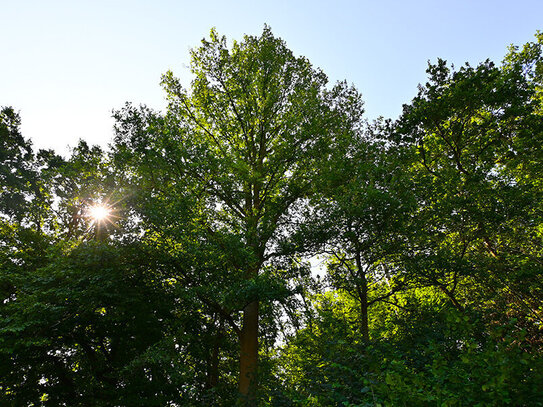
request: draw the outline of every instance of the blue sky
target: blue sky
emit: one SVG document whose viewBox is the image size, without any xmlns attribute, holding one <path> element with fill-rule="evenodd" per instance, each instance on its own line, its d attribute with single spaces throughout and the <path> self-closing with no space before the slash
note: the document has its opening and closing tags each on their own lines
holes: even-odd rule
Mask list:
<svg viewBox="0 0 543 407">
<path fill-rule="evenodd" d="M 241 39 L 244 34 L 258 35 L 265 23 L 270 25 L 275 35 L 283 38 L 295 54 L 303 55 L 327 74 L 332 82 L 344 79 L 356 86 L 363 94 L 368 119 L 380 116 L 395 118 L 416 93 L 417 84 L 425 81 L 427 61 L 442 57 L 458 66 L 467 61 L 474 65 L 487 58 L 500 62 L 510 43 L 519 45 L 532 40 L 537 29 L 543 30 L 543 0 L 494 1 L 484 0 L 432 1 L 428 0 L 334 1 L 207 1 L 199 2 L 158 0 L 32 1 L 20 0 L 0 3 L 0 34 L 2 38 L 0 72 L 0 106 L 10 105 L 21 112 L 23 136 L 32 139 L 35 147 L 52 148 L 63 154 L 81 138 L 91 143 L 105 145 L 113 138 L 111 112 L 128 101 L 146 104 L 157 109 L 165 107 L 164 95 L 159 85 L 160 75 L 170 69 L 188 85 L 189 49 L 198 45 L 213 26 L 230 39 Z"/>
</svg>

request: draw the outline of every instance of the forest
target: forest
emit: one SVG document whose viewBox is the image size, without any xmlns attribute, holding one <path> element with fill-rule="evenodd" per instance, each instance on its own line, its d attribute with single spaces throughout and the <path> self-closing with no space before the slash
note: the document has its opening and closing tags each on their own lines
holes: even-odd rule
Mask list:
<svg viewBox="0 0 543 407">
<path fill-rule="evenodd" d="M 145 407 L 204 406 L 543 406 L 543 32 L 524 45 L 504 47 L 504 61 L 454 67 L 442 59 L 428 63 L 427 78 L 397 119 L 366 120 L 361 92 L 345 81 L 331 84 L 324 72 L 290 50 L 266 25 L 261 34 L 231 42 L 214 31 L 191 51 L 191 80 L 187 87 L 170 71 L 161 77 L 168 104 L 164 112 L 128 103 L 114 111 L 114 137 L 107 149 L 80 141 L 65 158 L 51 150 L 36 150 L 21 132 L 21 114 L 14 106 L 1 108 L 0 123 L 0 405 L 10 407 L 48 406 Z"/>
</svg>

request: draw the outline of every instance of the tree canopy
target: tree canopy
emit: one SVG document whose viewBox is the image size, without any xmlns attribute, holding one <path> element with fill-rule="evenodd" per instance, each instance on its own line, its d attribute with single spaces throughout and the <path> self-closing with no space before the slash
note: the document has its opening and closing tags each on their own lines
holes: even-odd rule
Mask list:
<svg viewBox="0 0 543 407">
<path fill-rule="evenodd" d="M 230 43 L 215 31 L 190 53 L 192 81 L 187 86 L 170 71 L 161 78 L 169 105 L 163 112 L 129 103 L 115 112 L 115 137 L 108 151 L 81 141 L 66 158 L 45 150 L 36 151 L 20 132 L 21 117 L 12 107 L 1 108 L 0 120 L 0 404 L 8 406 L 402 406 L 543 405 L 543 302 L 543 51 L 543 33 L 522 47 L 511 46 L 501 65 L 488 61 L 455 69 L 443 60 L 428 64 L 428 79 L 397 120 L 365 121 L 362 97 L 356 88 L 344 82 L 329 84 L 325 73 L 294 53 L 266 25 L 261 34 Z"/>
</svg>

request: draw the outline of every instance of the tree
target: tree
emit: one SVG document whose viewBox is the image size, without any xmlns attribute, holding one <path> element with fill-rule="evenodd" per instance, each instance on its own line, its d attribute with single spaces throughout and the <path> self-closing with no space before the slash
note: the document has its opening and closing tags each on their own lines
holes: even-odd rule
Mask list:
<svg viewBox="0 0 543 407">
<path fill-rule="evenodd" d="M 20 122 L 20 117 L 12 108 L 6 107 L 2 107 L 0 114 L 0 182 L 3 187 L 0 193 L 0 211 L 4 214 L 12 218 L 20 221 L 23 216 L 25 206 L 25 194 L 29 194 L 28 185 L 29 178 L 33 176 L 32 167 L 33 153 L 30 143 L 22 137 L 19 130 Z"/>
<path fill-rule="evenodd" d="M 466 65 L 455 71 L 442 60 L 428 67 L 429 81 L 419 88 L 419 95 L 405 108 L 396 128 L 397 141 L 412 148 L 414 160 L 410 170 L 415 181 L 419 209 L 416 221 L 425 232 L 409 237 L 410 248 L 405 255 L 405 266 L 417 284 L 437 287 L 461 313 L 467 308 L 484 309 L 484 313 L 505 324 L 512 314 L 525 321 L 533 339 L 538 335 L 536 325 L 541 323 L 543 316 L 539 305 L 542 291 L 541 268 L 541 235 L 538 231 L 542 222 L 541 201 L 541 138 L 543 127 L 541 112 L 541 34 L 537 42 L 526 45 L 521 51 L 513 47 L 501 67 L 487 60 L 475 67 Z"/>
<path fill-rule="evenodd" d="M 199 372 L 205 368 L 207 348 L 201 349 L 198 339 L 215 335 L 206 331 L 207 321 L 197 318 L 195 300 L 178 292 L 163 276 L 161 252 L 146 241 L 136 242 L 134 237 L 140 230 L 123 216 L 124 204 L 117 201 L 122 183 L 118 176 L 113 182 L 112 168 L 103 149 L 80 142 L 66 160 L 49 151 L 33 152 L 29 142 L 19 134 L 19 117 L 10 109 L 3 109 L 1 130 L 3 146 L 0 176 L 4 182 L 3 197 L 18 197 L 2 200 L 0 227 L 0 404 L 13 406 L 32 405 L 164 405 L 169 403 L 200 405 L 204 402 L 198 396 L 204 380 Z M 116 207 L 109 238 L 96 243 L 88 210 L 92 204 L 107 200 Z"/>
<path fill-rule="evenodd" d="M 196 200 L 198 222 L 206 232 L 206 238 L 221 246 L 230 272 L 247 287 L 254 287 L 245 293 L 241 328 L 229 321 L 239 337 L 240 349 L 239 392 L 250 406 L 256 402 L 257 382 L 259 311 L 266 287 L 260 283 L 264 271 L 273 265 L 271 261 L 277 254 L 277 241 L 295 227 L 297 207 L 310 192 L 310 186 L 321 162 L 325 161 L 338 142 L 358 124 L 361 102 L 357 91 L 341 83 L 328 90 L 326 76 L 302 57 L 295 57 L 282 40 L 275 38 L 269 28 L 265 27 L 260 37 L 246 36 L 242 42 L 235 42 L 229 49 L 225 39 L 212 30 L 210 40 L 202 40 L 202 46 L 192 51 L 191 67 L 194 78 L 188 91 L 169 71 L 162 79 L 169 98 L 168 113 L 161 119 L 143 124 L 148 131 L 142 131 L 141 122 L 135 127 L 137 112 L 129 109 L 119 115 L 123 122 L 116 144 L 135 155 L 136 145 L 145 146 L 147 136 L 164 138 L 172 148 L 158 152 L 168 171 L 179 181 L 190 184 L 190 192 Z"/>
<path fill-rule="evenodd" d="M 388 121 L 366 127 L 360 94 L 343 82 L 329 88 L 326 76 L 302 57 L 296 57 L 266 26 L 259 37 L 248 36 L 230 46 L 215 32 L 191 53 L 194 79 L 187 89 L 169 72 L 162 79 L 170 103 L 164 114 L 130 104 L 116 113 L 116 136 L 110 153 L 81 141 L 65 159 L 48 150 L 35 152 L 19 131 L 20 118 L 11 107 L 0 112 L 0 404 L 11 406 L 122 406 L 277 405 L 542 405 L 543 345 L 541 338 L 543 282 L 543 148 L 543 35 L 521 48 L 513 47 L 500 67 L 488 61 L 454 70 L 441 60 L 429 66 L 429 80 L 396 123 Z M 328 255 L 328 291 L 312 276 L 304 256 L 317 253 Z M 89 206 L 102 202 L 111 206 L 110 222 L 94 232 L 97 221 L 88 216 Z"/>
<path fill-rule="evenodd" d="M 394 294 L 404 286 L 396 263 L 402 251 L 410 217 L 415 203 L 412 194 L 410 181 L 404 171 L 405 160 L 401 149 L 388 148 L 379 133 L 386 134 L 387 125 L 380 125 L 372 129 L 368 127 L 366 135 L 356 134 L 341 149 L 337 148 L 326 168 L 314 183 L 315 191 L 299 234 L 285 245 L 298 246 L 297 250 L 305 250 L 314 255 L 325 256 L 327 264 L 326 280 L 332 288 L 342 291 L 353 298 L 359 311 L 359 332 L 365 340 L 369 341 L 368 314 L 369 308 L 378 301 L 389 301 Z"/>
</svg>

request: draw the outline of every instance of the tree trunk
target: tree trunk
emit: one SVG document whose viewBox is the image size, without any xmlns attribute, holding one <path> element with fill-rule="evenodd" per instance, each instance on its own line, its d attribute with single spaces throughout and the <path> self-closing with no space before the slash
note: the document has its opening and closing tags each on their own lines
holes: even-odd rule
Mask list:
<svg viewBox="0 0 543 407">
<path fill-rule="evenodd" d="M 258 333 L 259 305 L 259 301 L 253 301 L 244 308 L 243 319 L 243 324 L 240 339 L 240 366 L 239 389 L 243 406 L 248 407 L 252 407 L 257 405 L 256 395 L 257 389 L 258 346 Z"/>
<path fill-rule="evenodd" d="M 208 370 L 207 375 L 206 388 L 209 389 L 216 387 L 218 385 L 219 377 L 219 361 L 220 343 L 222 336 L 222 321 L 220 321 L 219 327 L 214 339 L 212 351 L 208 363 Z"/>
<path fill-rule="evenodd" d="M 366 272 L 362 263 L 361 256 L 359 247 L 357 248 L 356 259 L 357 274 L 359 279 L 358 291 L 360 302 L 360 324 L 361 334 L 364 341 L 369 342 L 368 310 L 368 292 Z"/>
<path fill-rule="evenodd" d="M 369 340 L 369 336 L 368 315 L 368 311 L 367 292 L 364 292 L 364 294 L 365 300 L 363 297 L 360 303 L 360 317 L 361 321 L 360 322 L 361 334 L 364 341 L 368 342 Z"/>
</svg>

